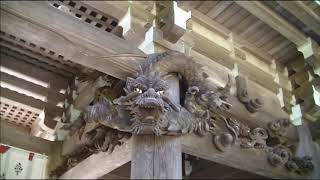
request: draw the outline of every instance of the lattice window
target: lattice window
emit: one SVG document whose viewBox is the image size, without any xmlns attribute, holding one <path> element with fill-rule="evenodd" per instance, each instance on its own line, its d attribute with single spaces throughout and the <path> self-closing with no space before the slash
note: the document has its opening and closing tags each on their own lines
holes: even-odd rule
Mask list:
<svg viewBox="0 0 320 180">
<path fill-rule="evenodd" d="M 35 122 L 39 116 L 39 114 L 28 109 L 23 108 L 6 102 L 0 102 L 0 114 L 1 120 L 5 120 L 12 123 L 18 124 L 19 126 L 23 126 L 27 128 L 31 128 L 31 127 Z"/>
<path fill-rule="evenodd" d="M 54 7 L 58 9 L 67 8 L 70 13 L 74 16 L 87 23 L 92 25 L 97 28 L 103 29 L 104 31 L 111 32 L 118 24 L 118 20 L 115 18 L 98 10 L 84 4 L 78 1 L 68 1 L 60 0 L 58 1 L 49 1 L 53 6 Z"/>
</svg>

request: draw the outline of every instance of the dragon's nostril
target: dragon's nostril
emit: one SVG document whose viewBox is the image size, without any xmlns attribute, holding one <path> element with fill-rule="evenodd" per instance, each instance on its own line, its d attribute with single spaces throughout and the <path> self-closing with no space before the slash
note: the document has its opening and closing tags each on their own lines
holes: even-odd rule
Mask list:
<svg viewBox="0 0 320 180">
<path fill-rule="evenodd" d="M 152 88 L 150 88 L 147 90 L 148 94 L 152 94 L 156 93 L 154 89 Z"/>
</svg>

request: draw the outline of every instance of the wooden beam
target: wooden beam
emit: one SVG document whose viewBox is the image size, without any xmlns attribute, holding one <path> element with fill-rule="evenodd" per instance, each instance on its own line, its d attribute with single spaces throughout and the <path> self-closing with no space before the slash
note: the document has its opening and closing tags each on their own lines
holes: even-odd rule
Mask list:
<svg viewBox="0 0 320 180">
<path fill-rule="evenodd" d="M 301 1 L 277 1 L 277 3 L 281 5 L 284 9 L 288 11 L 295 16 L 309 28 L 319 35 L 320 35 L 320 16 L 318 15 L 311 9 Z"/>
<path fill-rule="evenodd" d="M 130 161 L 131 159 L 132 140 L 129 140 L 120 146 L 116 146 L 114 150 L 111 154 L 107 154 L 106 152 L 101 152 L 97 154 L 94 154 L 89 157 L 81 162 L 77 165 L 69 170 L 59 178 L 62 179 L 97 179 L 101 177 L 115 169 Z"/>
<path fill-rule="evenodd" d="M 68 81 L 64 79 L 62 77 L 50 72 L 33 65 L 29 63 L 27 63 L 21 60 L 19 60 L 5 54 L 4 55 L 5 51 L 1 48 L 1 55 L 0 53 L 1 59 L 1 66 L 2 66 L 15 71 L 26 75 L 44 82 L 49 83 L 50 88 L 58 91 L 61 89 L 66 89 L 68 85 Z"/>
<path fill-rule="evenodd" d="M 118 62 L 113 60 L 116 59 L 109 56 L 124 53 L 128 53 L 138 55 L 145 55 L 133 45 L 122 39 L 112 34 L 104 31 L 100 31 L 86 23 L 78 20 L 74 17 L 67 14 L 53 7 L 47 2 L 20 2 L 8 1 L 6 2 L 1 2 L 1 27 L 2 31 L 7 32 L 21 39 L 24 39 L 37 45 L 53 51 L 58 55 L 64 56 L 64 58 L 83 65 L 100 71 L 121 79 L 125 79 L 128 75 L 133 73 L 137 70 L 137 66 L 141 63 L 143 59 L 136 60 L 136 58 L 118 58 Z M 53 16 L 55 17 L 55 21 L 51 21 Z M 30 36 L 30 34 L 36 34 L 36 36 Z M 107 58 L 103 58 L 102 56 L 108 56 Z"/>
<path fill-rule="evenodd" d="M 16 37 L 12 37 L 12 35 L 10 34 L 5 33 L 1 33 L 1 40 L 3 40 L 7 42 L 7 43 L 14 44 L 14 46 L 20 47 L 18 49 L 24 54 L 28 55 L 33 58 L 37 59 L 44 62 L 57 67 L 58 68 L 62 69 L 75 75 L 79 73 L 79 65 L 68 62 L 62 61 L 63 57 L 61 56 L 57 58 L 55 57 L 54 53 L 49 50 L 45 49 L 42 47 L 37 46 L 34 44 L 23 39 L 20 39 Z M 21 51 L 21 48 L 25 49 Z"/>
<path fill-rule="evenodd" d="M 230 151 L 225 152 L 221 152 L 217 150 L 212 142 L 212 135 L 208 135 L 203 137 L 199 137 L 193 134 L 191 134 L 180 137 L 182 152 L 195 156 L 221 164 L 223 164 L 235 168 L 264 176 L 272 178 L 299 178 L 294 174 L 290 173 L 283 167 L 275 168 L 268 163 L 267 157 L 267 153 L 263 151 L 251 149 L 244 149 L 238 146 L 231 148 Z M 130 161 L 131 159 L 132 143 L 131 145 L 132 138 L 124 144 L 116 147 L 113 153 L 108 155 L 102 152 L 92 155 L 64 174 L 61 178 L 65 179 L 78 178 L 98 178 L 118 167 Z M 82 170 L 86 168 L 86 172 Z"/>
<path fill-rule="evenodd" d="M 268 162 L 267 157 L 267 153 L 259 150 L 251 149 L 244 149 L 238 146 L 231 148 L 230 151 L 225 152 L 221 152 L 217 150 L 212 142 L 212 136 L 210 135 L 203 137 L 199 137 L 193 134 L 186 135 L 181 138 L 182 148 L 182 152 L 195 156 L 221 164 L 223 164 L 231 167 L 250 172 L 264 176 L 272 178 L 300 178 L 294 174 L 288 172 L 284 167 L 280 167 L 276 168 L 271 166 Z"/>
<path fill-rule="evenodd" d="M 0 121 L 1 125 L 1 134 L 0 139 L 1 143 L 2 143 L 16 147 L 37 153 L 49 155 L 51 153 L 51 149 L 53 146 L 53 142 L 37 137 L 30 135 L 30 133 L 23 128 L 14 124 L 8 122 L 3 120 Z"/>
<path fill-rule="evenodd" d="M 20 56 L 19 58 L 32 64 L 34 64 L 40 66 L 45 69 L 47 69 L 60 75 L 65 77 L 70 78 L 74 76 L 73 74 L 68 71 L 64 70 L 67 68 L 61 68 L 63 67 L 67 67 L 62 64 L 61 63 L 59 67 L 52 59 L 47 58 L 40 55 L 35 54 L 29 51 L 29 52 L 17 47 L 14 45 L 8 43 L 8 42 L 1 40 L 0 43 L 1 46 L 6 48 L 11 50 L 6 52 L 13 54 L 16 56 Z"/>
<path fill-rule="evenodd" d="M 289 40 L 296 44 L 297 46 L 301 46 L 307 42 L 307 37 L 301 32 L 283 18 L 276 14 L 273 10 L 266 6 L 261 2 L 257 1 L 234 1 L 240 6 L 245 9 L 265 23 L 285 37 Z"/>
<path fill-rule="evenodd" d="M 43 96 L 46 96 L 49 103 L 50 102 L 52 104 L 56 104 L 60 102 L 64 102 L 65 97 L 66 96 L 62 94 L 49 88 L 46 88 L 42 86 L 38 85 L 28 81 L 24 80 L 3 72 L 1 72 L 1 81 L 18 87 L 25 89 L 25 90 L 33 92 Z"/>
<path fill-rule="evenodd" d="M 63 109 L 54 105 L 52 105 L 42 101 L 29 96 L 24 95 L 6 88 L 1 87 L 1 97 L 4 97 L 14 101 L 19 102 L 23 104 L 28 105 L 32 107 L 40 110 L 45 109 L 47 113 L 53 114 L 59 116 L 61 116 L 63 112 Z"/>
</svg>

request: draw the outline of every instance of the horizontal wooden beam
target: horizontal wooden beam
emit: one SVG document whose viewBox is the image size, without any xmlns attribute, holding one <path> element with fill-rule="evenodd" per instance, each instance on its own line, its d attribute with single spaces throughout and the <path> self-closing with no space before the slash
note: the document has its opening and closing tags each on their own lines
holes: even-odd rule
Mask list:
<svg viewBox="0 0 320 180">
<path fill-rule="evenodd" d="M 65 97 L 66 96 L 62 94 L 49 88 L 46 88 L 42 86 L 38 85 L 28 81 L 24 80 L 3 72 L 1 72 L 1 81 L 18 87 L 37 94 L 48 97 L 47 98 L 47 101 L 51 103 L 52 104 L 57 104 L 60 102 L 64 102 Z"/>
<path fill-rule="evenodd" d="M 53 7 L 47 2 L 20 2 L 9 1 L 5 2 L 1 2 L 1 26 L 2 31 L 7 32 L 21 39 L 24 39 L 37 45 L 53 51 L 58 55 L 62 55 L 66 59 L 111 75 L 121 79 L 125 79 L 129 75 L 137 71 L 138 65 L 144 60 L 141 58 L 137 60 L 135 58 L 121 58 L 109 57 L 113 55 L 125 53 L 126 54 L 144 55 L 136 46 L 110 33 L 104 31 L 100 31 L 86 23 L 78 20 L 74 17 L 67 14 Z M 51 21 L 53 16 L 55 17 L 55 21 Z M 30 34 L 36 34 L 36 36 L 30 36 Z M 101 56 L 108 56 L 105 58 Z"/>
<path fill-rule="evenodd" d="M 185 153 L 222 164 L 235 168 L 264 176 L 271 178 L 300 178 L 294 174 L 288 172 L 285 167 L 281 167 L 275 168 L 270 165 L 267 159 L 267 153 L 260 150 L 252 149 L 244 149 L 238 146 L 230 149 L 230 151 L 225 152 L 221 152 L 217 150 L 212 142 L 212 136 L 210 135 L 203 137 L 199 137 L 195 135 L 191 134 L 189 135 L 183 136 L 181 140 L 182 150 Z"/>
<path fill-rule="evenodd" d="M 20 126 L 10 123 L 4 120 L 0 120 L 1 126 L 1 134 L 0 139 L 1 143 L 2 143 L 16 147 L 37 153 L 49 155 L 53 146 L 53 142 L 37 137 L 30 135 L 30 133 Z"/>
<path fill-rule="evenodd" d="M 74 167 L 69 170 L 58 179 L 97 179 L 101 177 L 115 169 L 123 165 L 131 160 L 132 141 L 130 139 L 120 146 L 116 146 L 114 150 L 111 154 L 109 154 L 105 152 L 99 152 L 98 154 L 94 154 L 89 157 L 78 164 Z"/>
<path fill-rule="evenodd" d="M 40 110 L 45 109 L 45 111 L 51 114 L 53 114 L 57 116 L 62 116 L 63 110 L 63 109 L 54 105 L 52 105 L 42 101 L 26 95 L 22 94 L 19 93 L 6 88 L 1 87 L 1 97 L 7 98 L 14 101 L 19 102 L 23 104 L 28 105 L 32 107 Z"/>
<path fill-rule="evenodd" d="M 181 136 L 182 151 L 185 153 L 218 163 L 242 170 L 268 177 L 273 178 L 298 178 L 295 174 L 290 173 L 283 167 L 276 168 L 270 165 L 267 158 L 267 153 L 263 151 L 255 149 L 244 149 L 238 146 L 231 148 L 230 151 L 224 152 L 218 151 L 212 142 L 212 135 L 208 135 L 203 137 L 199 137 L 193 134 Z M 116 147 L 112 154 L 107 154 L 102 152 L 92 155 L 78 164 L 78 165 L 68 171 L 59 178 L 65 179 L 78 178 L 83 177 L 90 178 L 98 178 L 118 167 L 130 161 L 132 148 L 131 139 L 122 145 Z M 84 173 L 83 169 L 87 169 Z"/>
<path fill-rule="evenodd" d="M 2 66 L 20 73 L 25 74 L 25 75 L 41 81 L 49 84 L 50 88 L 58 91 L 61 89 L 66 89 L 68 85 L 68 80 L 65 79 L 61 76 L 59 76 L 55 74 L 33 65 L 22 60 L 20 60 L 6 54 L 5 55 L 6 51 L 5 52 L 1 47 L 1 55 L 0 53 L 1 59 L 1 66 Z"/>
<path fill-rule="evenodd" d="M 5 41 L 1 40 L 0 43 L 1 46 L 11 50 L 7 52 L 14 55 L 12 56 L 20 56 L 20 59 L 24 59 L 23 60 L 41 67 L 45 69 L 47 69 L 61 76 L 69 78 L 73 77 L 74 75 L 68 71 L 66 71 L 63 65 L 59 66 L 56 65 L 53 60 L 47 58 L 40 55 L 35 54 L 29 51 L 29 52 L 22 49 L 13 45 L 8 43 L 8 41 Z"/>
<path fill-rule="evenodd" d="M 301 1 L 277 1 L 277 3 L 281 5 L 284 9 L 288 11 L 296 17 L 302 22 L 309 28 L 319 35 L 320 35 L 320 16 L 318 15 L 310 8 Z"/>
<path fill-rule="evenodd" d="M 257 1 L 234 1 L 240 6 L 245 9 L 265 23 L 285 37 L 292 42 L 298 46 L 300 46 L 306 43 L 307 43 L 307 37 L 287 21 L 261 2 Z"/>
</svg>

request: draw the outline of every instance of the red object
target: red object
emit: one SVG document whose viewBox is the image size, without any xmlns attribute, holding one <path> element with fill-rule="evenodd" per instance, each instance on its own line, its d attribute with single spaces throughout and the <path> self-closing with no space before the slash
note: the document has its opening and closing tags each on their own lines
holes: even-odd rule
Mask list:
<svg viewBox="0 0 320 180">
<path fill-rule="evenodd" d="M 29 153 L 29 159 L 28 157 L 29 161 L 32 161 L 34 156 L 34 153 Z"/>
<path fill-rule="evenodd" d="M 7 152 L 8 148 L 9 149 L 11 148 L 9 146 L 1 145 L 0 146 L 0 153 L 2 154 L 6 152 Z"/>
</svg>

